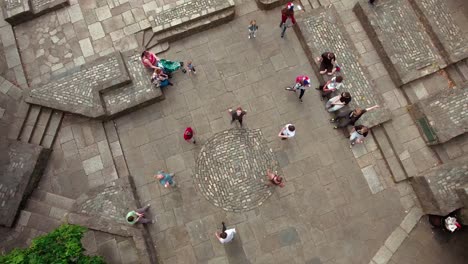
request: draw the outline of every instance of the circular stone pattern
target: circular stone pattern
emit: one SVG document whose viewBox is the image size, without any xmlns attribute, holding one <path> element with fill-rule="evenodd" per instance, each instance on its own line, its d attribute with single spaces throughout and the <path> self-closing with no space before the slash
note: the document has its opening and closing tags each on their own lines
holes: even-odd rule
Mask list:
<svg viewBox="0 0 468 264">
<path fill-rule="evenodd" d="M 260 130 L 238 129 L 231 129 L 216 134 L 205 143 L 198 157 L 195 178 L 195 183 L 207 200 L 227 211 L 239 212 L 252 209 L 262 204 L 272 193 L 271 188 L 266 185 L 267 181 L 266 174 L 267 169 L 275 171 L 279 167 L 272 151 L 268 146 L 263 138 Z"/>
</svg>

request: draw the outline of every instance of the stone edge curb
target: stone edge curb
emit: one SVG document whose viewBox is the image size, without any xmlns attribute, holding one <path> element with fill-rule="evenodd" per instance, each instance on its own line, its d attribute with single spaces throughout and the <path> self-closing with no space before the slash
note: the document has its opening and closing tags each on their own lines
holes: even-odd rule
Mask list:
<svg viewBox="0 0 468 264">
<path fill-rule="evenodd" d="M 404 218 L 402 221 L 389 236 L 370 261 L 369 264 L 385 264 L 389 262 L 393 255 L 398 249 L 419 221 L 423 214 L 422 210 L 417 207 L 413 207 L 410 211 Z"/>
</svg>

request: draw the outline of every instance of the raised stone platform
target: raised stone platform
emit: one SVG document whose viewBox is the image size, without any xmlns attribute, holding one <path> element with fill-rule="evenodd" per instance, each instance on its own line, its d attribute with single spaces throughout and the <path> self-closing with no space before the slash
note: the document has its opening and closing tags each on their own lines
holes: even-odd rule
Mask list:
<svg viewBox="0 0 468 264">
<path fill-rule="evenodd" d="M 158 8 L 155 2 L 150 2 L 144 5 L 143 8 L 151 25 L 151 29 L 154 34 L 151 41 L 146 46 L 151 42 L 157 42 L 161 43 L 167 41 L 173 41 L 233 19 L 235 12 L 234 8 L 235 4 L 233 0 L 181 0 Z"/>
<path fill-rule="evenodd" d="M 319 8 L 306 13 L 298 20 L 299 31 L 300 31 L 299 37 L 303 44 L 308 46 L 304 48 L 309 51 L 312 58 L 319 57 L 324 51 L 333 51 L 337 57 L 337 61 L 342 67 L 341 73 L 344 77 L 344 84 L 342 90 L 350 92 L 353 97 L 351 104 L 352 107 L 357 107 L 366 108 L 377 104 L 382 105 L 382 101 L 379 94 L 373 88 L 368 74 L 359 62 L 358 54 L 349 37 L 345 29 L 343 24 L 334 8 Z M 390 112 L 384 107 L 375 111 L 369 112 L 360 119 L 361 123 L 371 127 L 385 122 L 390 119 Z"/>
<path fill-rule="evenodd" d="M 8 0 L 4 0 L 3 12 L 5 20 L 12 25 L 17 25 L 26 21 L 32 20 L 36 17 L 41 15 L 69 5 L 69 0 Z"/>
<path fill-rule="evenodd" d="M 150 73 L 142 66 L 138 55 L 132 55 L 131 57 L 123 56 L 117 52 L 76 68 L 71 72 L 66 72 L 64 77 L 59 77 L 43 86 L 31 90 L 26 101 L 30 103 L 94 118 L 108 118 L 139 105 L 159 99 L 163 99 L 163 95 L 160 89 L 153 86 L 150 81 Z"/>
<path fill-rule="evenodd" d="M 445 0 L 414 0 L 416 1 L 409 1 L 421 19 L 426 28 L 447 64 L 452 64 L 468 57 L 468 40 L 467 31 L 462 31 L 460 27 L 467 27 L 464 23 L 468 18 L 468 14 L 464 14 L 458 10 L 450 9 Z M 464 16 L 457 20 L 458 16 Z"/>
<path fill-rule="evenodd" d="M 443 143 L 468 131 L 468 87 L 463 88 L 456 88 L 441 92 L 434 96 L 421 101 L 411 107 L 410 111 L 425 139 L 428 144 L 432 144 Z"/>
<path fill-rule="evenodd" d="M 0 170 L 2 173 L 0 180 L 0 225 L 8 227 L 12 227 L 18 212 L 19 208 L 25 199 L 30 195 L 41 176 L 46 164 L 50 151 L 46 150 L 39 146 L 12 140 L 4 141 L 2 139 L 0 159 Z"/>
<path fill-rule="evenodd" d="M 468 161 L 466 158 L 461 160 L 448 163 L 433 169 L 421 175 L 412 178 L 412 184 L 422 206 L 423 210 L 426 214 L 432 214 L 444 216 L 457 209 L 463 207 L 463 203 L 457 193 L 457 189 L 468 183 Z"/>
<path fill-rule="evenodd" d="M 291 2 L 291 0 L 256 0 L 257 5 L 260 9 L 265 10 L 269 10 L 280 6 L 285 5 L 289 2 Z"/>
<path fill-rule="evenodd" d="M 447 65 L 432 42 L 430 36 L 425 32 L 425 28 L 419 19 L 417 14 L 407 0 L 377 1 L 375 6 L 370 6 L 366 0 L 360 0 L 353 9 L 368 34 L 392 79 L 397 87 L 435 72 Z"/>
</svg>

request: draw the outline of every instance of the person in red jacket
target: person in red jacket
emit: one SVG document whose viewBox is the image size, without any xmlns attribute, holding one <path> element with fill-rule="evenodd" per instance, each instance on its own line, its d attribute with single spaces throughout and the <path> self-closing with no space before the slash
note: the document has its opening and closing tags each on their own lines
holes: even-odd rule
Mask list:
<svg viewBox="0 0 468 264">
<path fill-rule="evenodd" d="M 186 140 L 188 142 L 193 142 L 191 143 L 196 144 L 196 141 L 194 137 L 194 132 L 192 128 L 191 127 L 187 127 L 184 132 L 184 140 Z"/>
<path fill-rule="evenodd" d="M 280 26 L 281 28 L 283 24 L 286 23 L 287 19 L 290 18 L 293 25 L 297 23 L 296 22 L 294 15 L 294 4 L 291 2 L 290 1 L 284 9 L 282 9 L 281 14 L 282 15 L 281 20 Z"/>
</svg>

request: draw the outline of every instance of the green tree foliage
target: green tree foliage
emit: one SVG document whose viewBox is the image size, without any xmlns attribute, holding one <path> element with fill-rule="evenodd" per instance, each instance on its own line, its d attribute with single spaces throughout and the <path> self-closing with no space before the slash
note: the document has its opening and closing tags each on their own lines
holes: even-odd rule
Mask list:
<svg viewBox="0 0 468 264">
<path fill-rule="evenodd" d="M 81 239 L 86 229 L 86 228 L 80 226 L 64 224 L 50 233 L 33 239 L 30 247 L 25 249 L 15 249 L 6 255 L 0 256 L 0 263 L 5 264 L 21 264 L 25 263 L 30 264 L 67 264 L 71 263 L 82 264 L 106 264 L 101 256 L 88 256 L 83 254 L 84 250 L 81 243 Z"/>
</svg>

